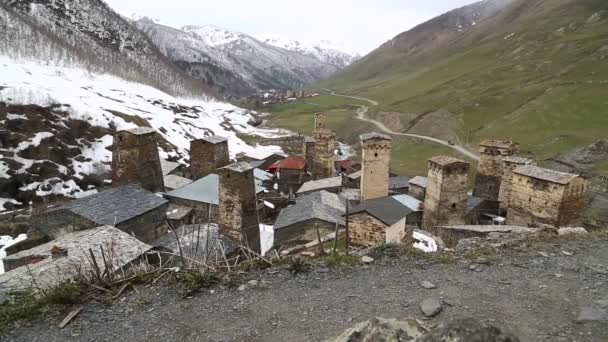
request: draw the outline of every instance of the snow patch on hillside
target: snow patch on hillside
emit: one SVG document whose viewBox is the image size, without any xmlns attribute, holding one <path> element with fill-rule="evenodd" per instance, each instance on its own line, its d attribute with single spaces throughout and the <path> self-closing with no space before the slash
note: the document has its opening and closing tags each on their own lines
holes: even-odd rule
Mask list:
<svg viewBox="0 0 608 342">
<path fill-rule="evenodd" d="M 131 118 L 143 119 L 173 146 L 158 149 L 162 158 L 175 157 L 185 163 L 191 140 L 216 134 L 228 138 L 231 158 L 242 152 L 250 155 L 263 156 L 283 151 L 277 146 L 249 146 L 236 135 L 242 133 L 267 137 L 276 137 L 288 135 L 288 131 L 252 127 L 250 123 L 253 119 L 252 112 L 228 104 L 205 98 L 176 98 L 150 86 L 128 82 L 117 77 L 90 73 L 82 69 L 39 64 L 35 62 L 16 61 L 0 55 L 0 101 L 10 104 L 33 104 L 43 106 L 61 104 L 60 109 L 69 115 L 56 115 L 55 124 L 68 128 L 70 119 L 84 120 L 94 126 L 121 130 L 137 127 Z M 112 135 L 107 135 L 94 141 L 78 140 L 80 155 L 72 159 L 68 165 L 57 165 L 59 172 L 65 175 L 74 175 L 80 179 L 87 174 L 98 174 L 108 171 L 111 153 L 107 148 L 112 145 Z M 48 179 L 43 182 L 37 182 L 23 185 L 23 189 L 34 190 L 41 196 L 56 194 L 79 198 L 96 190 L 90 189 L 80 189 L 74 181 L 63 181 L 56 179 Z M 53 140 L 53 133 L 42 130 L 22 140 L 16 148 L 0 149 L 0 153 L 23 165 L 14 172 L 25 173 L 34 164 L 42 161 L 20 157 L 16 154 L 32 146 L 38 146 L 45 139 Z M 8 178 L 8 163 L 0 162 L 0 178 Z M 22 115 L 14 114 L 6 119 L 28 119 Z M 12 199 L 4 199 L 0 205 L 1 211 L 4 203 Z"/>
<path fill-rule="evenodd" d="M 341 68 L 348 66 L 361 57 L 358 53 L 346 52 L 348 50 L 341 46 L 330 41 L 324 40 L 313 42 L 305 42 L 277 36 L 268 36 L 266 37 L 260 37 L 260 40 L 267 44 L 291 51 L 297 52 L 314 57 L 324 62 L 335 65 Z"/>
</svg>

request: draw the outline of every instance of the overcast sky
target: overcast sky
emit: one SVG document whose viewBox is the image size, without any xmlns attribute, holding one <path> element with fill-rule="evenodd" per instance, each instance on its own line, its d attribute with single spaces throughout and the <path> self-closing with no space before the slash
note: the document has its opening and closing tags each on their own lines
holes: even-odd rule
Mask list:
<svg viewBox="0 0 608 342">
<path fill-rule="evenodd" d="M 329 40 L 350 51 L 366 53 L 398 34 L 433 17 L 452 9 L 474 2 L 475 0 L 296 0 L 131 0 L 104 0 L 112 7 L 121 14 L 129 17 L 133 14 L 158 19 L 160 23 L 178 28 L 185 25 L 203 25 L 210 24 L 256 36 L 276 36 L 305 41 Z"/>
</svg>

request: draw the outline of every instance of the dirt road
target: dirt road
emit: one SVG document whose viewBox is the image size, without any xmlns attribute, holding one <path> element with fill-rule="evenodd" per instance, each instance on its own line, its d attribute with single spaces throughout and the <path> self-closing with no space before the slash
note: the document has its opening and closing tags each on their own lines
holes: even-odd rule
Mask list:
<svg viewBox="0 0 608 342">
<path fill-rule="evenodd" d="M 139 294 L 131 291 L 126 299 L 110 306 L 99 304 L 86 304 L 80 315 L 63 330 L 56 327 L 64 315 L 50 316 L 32 324 L 15 329 L 8 336 L 0 337 L 1 341 L 53 342 L 76 341 L 143 342 L 166 341 L 322 341 L 359 322 L 378 316 L 388 318 L 410 316 L 423 319 L 419 306 L 425 298 L 436 298 L 443 301 L 443 312 L 427 322 L 431 325 L 457 318 L 471 317 L 512 331 L 525 341 L 578 341 L 593 342 L 608 341 L 608 321 L 576 322 L 581 308 L 597 302 L 608 303 L 608 241 L 570 242 L 561 246 L 543 247 L 536 251 L 521 255 L 500 256 L 488 265 L 477 265 L 473 271 L 470 262 L 463 260 L 450 264 L 438 264 L 403 256 L 381 258 L 377 255 L 371 265 L 361 265 L 342 272 L 317 265 L 311 272 L 294 276 L 281 267 L 265 270 L 251 275 L 258 282 L 243 289 L 217 287 L 205 290 L 191 298 L 181 299 L 177 289 L 171 286 L 139 287 Z M 420 284 L 424 281 L 431 281 L 437 289 L 425 289 Z"/>
<path fill-rule="evenodd" d="M 375 125 L 384 132 L 392 135 L 396 135 L 417 138 L 422 139 L 446 146 L 453 149 L 462 154 L 474 160 L 479 160 L 479 157 L 474 153 L 468 150 L 462 146 L 450 144 L 448 141 L 443 140 L 429 136 L 415 134 L 403 133 L 393 131 L 380 122 L 367 117 L 366 115 L 370 107 L 361 105 L 357 111 L 357 119 L 362 121 L 369 122 Z M 370 99 L 361 97 L 339 94 L 327 89 L 331 95 L 359 100 L 369 102 L 373 106 L 377 106 L 379 103 Z"/>
</svg>

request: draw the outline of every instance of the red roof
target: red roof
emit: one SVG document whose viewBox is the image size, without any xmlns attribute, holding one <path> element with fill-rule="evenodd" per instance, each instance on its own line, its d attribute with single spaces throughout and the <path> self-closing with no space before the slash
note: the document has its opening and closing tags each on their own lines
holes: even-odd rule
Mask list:
<svg viewBox="0 0 608 342">
<path fill-rule="evenodd" d="M 303 157 L 292 155 L 282 160 L 278 161 L 269 168 L 269 170 L 291 169 L 296 170 L 301 170 L 305 169 L 306 165 L 306 161 Z"/>
</svg>

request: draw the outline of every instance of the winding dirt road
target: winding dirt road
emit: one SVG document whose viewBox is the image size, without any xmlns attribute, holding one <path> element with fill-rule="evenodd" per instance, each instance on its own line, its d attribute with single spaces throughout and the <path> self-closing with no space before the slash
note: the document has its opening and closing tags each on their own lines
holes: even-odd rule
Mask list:
<svg viewBox="0 0 608 342">
<path fill-rule="evenodd" d="M 469 158 L 478 161 L 479 157 L 474 153 L 459 145 L 452 145 L 447 141 L 432 137 L 423 135 L 396 132 L 391 130 L 382 123 L 366 116 L 367 113 L 370 107 L 361 105 L 357 111 L 357 119 L 363 121 L 371 123 L 375 125 L 384 132 L 393 135 L 404 136 L 422 139 L 446 146 L 453 149 Z M 338 94 L 328 89 L 326 89 L 331 95 L 341 97 L 354 99 L 369 102 L 373 106 L 377 106 L 379 103 L 370 99 L 350 95 Z"/>
</svg>

